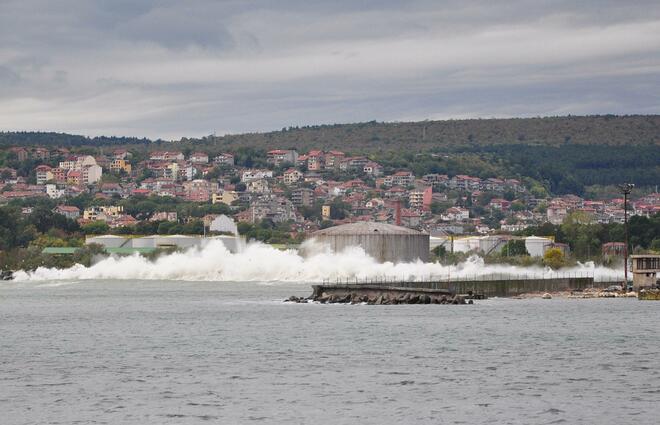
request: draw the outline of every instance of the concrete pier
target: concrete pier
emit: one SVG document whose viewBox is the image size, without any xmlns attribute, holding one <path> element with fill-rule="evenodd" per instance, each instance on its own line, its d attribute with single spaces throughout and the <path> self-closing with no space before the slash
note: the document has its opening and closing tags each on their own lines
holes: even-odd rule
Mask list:
<svg viewBox="0 0 660 425">
<path fill-rule="evenodd" d="M 580 291 L 593 288 L 606 288 L 614 282 L 597 282 L 591 277 L 567 277 L 553 278 L 523 278 L 507 277 L 449 281 L 434 280 L 418 281 L 398 281 L 390 279 L 380 279 L 350 280 L 333 282 L 327 281 L 322 284 L 312 286 L 313 294 L 308 298 L 299 298 L 293 297 L 287 301 L 301 302 L 316 301 L 324 303 L 350 303 L 393 304 L 461 304 L 470 299 L 481 299 L 491 297 L 515 297 L 523 294 L 536 293 L 550 293 Z"/>
</svg>

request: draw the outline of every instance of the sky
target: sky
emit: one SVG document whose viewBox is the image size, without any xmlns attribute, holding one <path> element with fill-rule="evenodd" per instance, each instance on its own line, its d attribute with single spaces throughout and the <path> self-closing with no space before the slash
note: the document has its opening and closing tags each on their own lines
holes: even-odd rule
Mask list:
<svg viewBox="0 0 660 425">
<path fill-rule="evenodd" d="M 660 1 L 587 0 L 409 1 L 335 0 L 331 1 L 111 0 L 0 0 L 0 131 L 56 131 L 87 135 L 132 136 L 168 139 L 275 130 L 291 126 L 352 122 L 600 114 L 660 114 Z"/>
</svg>

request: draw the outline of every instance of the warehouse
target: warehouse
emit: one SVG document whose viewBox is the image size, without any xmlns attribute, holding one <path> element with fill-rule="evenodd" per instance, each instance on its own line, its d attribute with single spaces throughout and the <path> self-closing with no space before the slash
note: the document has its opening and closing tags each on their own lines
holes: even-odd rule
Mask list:
<svg viewBox="0 0 660 425">
<path fill-rule="evenodd" d="M 366 253 L 381 262 L 409 262 L 419 260 L 426 262 L 429 260 L 429 235 L 412 229 L 382 223 L 368 222 L 357 222 L 324 229 L 316 232 L 312 235 L 315 240 L 329 245 L 334 252 L 340 252 L 348 247 L 358 246 L 364 249 Z"/>
</svg>

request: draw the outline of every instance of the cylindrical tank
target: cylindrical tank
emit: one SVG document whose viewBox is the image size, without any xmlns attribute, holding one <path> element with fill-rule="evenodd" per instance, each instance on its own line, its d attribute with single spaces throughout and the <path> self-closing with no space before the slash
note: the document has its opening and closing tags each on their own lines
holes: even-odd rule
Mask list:
<svg viewBox="0 0 660 425">
<path fill-rule="evenodd" d="M 547 246 L 552 244 L 552 240 L 548 238 L 533 236 L 525 238 L 525 246 L 530 256 L 535 257 L 542 257 L 544 254 Z"/>
<path fill-rule="evenodd" d="M 388 224 L 372 222 L 359 222 L 342 225 L 321 230 L 313 233 L 312 237 L 318 241 L 327 244 L 336 252 L 340 252 L 349 247 L 359 246 L 370 256 L 381 262 L 409 262 L 418 260 L 429 261 L 429 235 L 412 229 Z"/>
<path fill-rule="evenodd" d="M 92 243 L 101 245 L 107 248 L 116 248 L 124 246 L 127 241 L 127 238 L 121 236 L 111 235 L 102 235 L 100 236 L 86 237 L 86 244 L 92 244 Z"/>
</svg>

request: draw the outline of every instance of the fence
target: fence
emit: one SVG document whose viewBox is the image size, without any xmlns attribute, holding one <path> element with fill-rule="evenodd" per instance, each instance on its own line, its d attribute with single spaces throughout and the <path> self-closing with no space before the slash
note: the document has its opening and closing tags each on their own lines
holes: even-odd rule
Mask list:
<svg viewBox="0 0 660 425">
<path fill-rule="evenodd" d="M 620 282 L 608 280 L 596 280 L 587 273 L 569 273 L 561 274 L 553 273 L 551 277 L 544 278 L 537 275 L 511 274 L 497 274 L 466 276 L 462 276 L 454 280 L 438 279 L 432 277 L 404 279 L 389 277 L 380 277 L 336 279 L 332 280 L 328 279 L 323 281 L 323 285 L 353 285 L 395 287 L 399 288 L 447 290 L 454 293 L 463 294 L 470 292 L 481 294 L 491 297 L 508 297 L 533 292 L 552 292 L 582 290 L 590 288 L 603 288 Z"/>
</svg>

